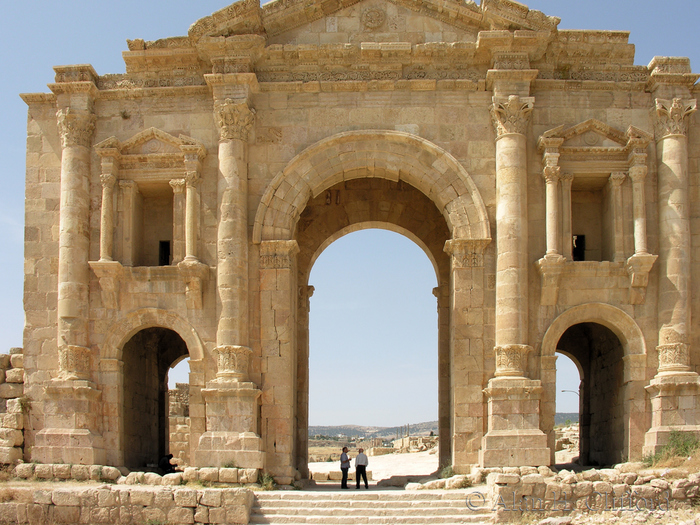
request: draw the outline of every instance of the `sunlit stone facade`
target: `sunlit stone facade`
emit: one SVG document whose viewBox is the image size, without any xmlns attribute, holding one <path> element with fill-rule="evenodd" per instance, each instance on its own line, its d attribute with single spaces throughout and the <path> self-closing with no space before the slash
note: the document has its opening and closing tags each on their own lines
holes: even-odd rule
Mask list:
<svg viewBox="0 0 700 525">
<path fill-rule="evenodd" d="M 424 249 L 437 275 L 440 461 L 463 473 L 473 466 L 547 465 L 554 460 L 555 352 L 573 357 L 581 372 L 581 461 L 608 464 L 635 459 L 664 445 L 672 428 L 700 432 L 700 301 L 693 301 L 700 279 L 700 138 L 696 109 L 698 89 L 688 59 L 657 57 L 647 66 L 637 66 L 627 32 L 557 30 L 559 20 L 509 0 L 482 0 L 481 5 L 453 0 L 280 0 L 265 5 L 243 0 L 193 24 L 186 36 L 150 42 L 127 41 L 126 74 L 98 75 L 90 65 L 56 67 L 50 93 L 22 95 L 29 107 L 26 192 L 24 389 L 32 407 L 25 432 L 24 457 L 36 461 L 140 467 L 168 451 L 167 369 L 183 358 L 190 357 L 189 430 L 176 446 L 192 465 L 266 469 L 282 483 L 307 474 L 309 271 L 320 252 L 338 237 L 363 228 L 386 228 L 405 235 Z"/>
</svg>

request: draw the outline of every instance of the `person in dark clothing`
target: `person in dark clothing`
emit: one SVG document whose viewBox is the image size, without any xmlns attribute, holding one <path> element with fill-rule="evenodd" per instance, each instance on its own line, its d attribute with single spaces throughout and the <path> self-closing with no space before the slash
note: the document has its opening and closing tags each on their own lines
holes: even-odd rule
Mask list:
<svg viewBox="0 0 700 525">
<path fill-rule="evenodd" d="M 341 489 L 348 489 L 347 481 L 348 479 L 348 474 L 350 466 L 350 459 L 347 453 L 349 448 L 343 446 L 342 453 L 340 459 L 342 476 Z"/>
<path fill-rule="evenodd" d="M 162 457 L 159 462 L 159 469 L 165 474 L 172 473 L 176 472 L 176 465 L 171 464 L 171 459 L 173 458 L 173 454 L 169 454 Z"/>
</svg>

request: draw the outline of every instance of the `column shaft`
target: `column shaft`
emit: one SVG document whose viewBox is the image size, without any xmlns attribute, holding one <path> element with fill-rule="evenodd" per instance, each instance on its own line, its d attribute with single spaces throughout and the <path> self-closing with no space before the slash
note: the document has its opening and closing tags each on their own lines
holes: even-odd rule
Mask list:
<svg viewBox="0 0 700 525">
<path fill-rule="evenodd" d="M 573 261 L 572 244 L 573 239 L 572 226 L 571 190 L 573 179 L 573 174 L 569 173 L 565 173 L 561 175 L 562 191 L 562 255 L 569 261 Z"/>
<path fill-rule="evenodd" d="M 558 193 L 559 167 L 546 167 L 544 171 L 544 175 L 546 186 L 546 240 L 547 244 L 546 255 L 560 255 L 559 237 L 559 204 Z"/>
<path fill-rule="evenodd" d="M 186 199 L 185 222 L 185 259 L 189 261 L 193 260 L 197 260 L 197 236 L 198 216 L 197 210 L 198 198 L 197 200 L 196 180 L 192 180 L 188 179 L 186 183 Z"/>
<path fill-rule="evenodd" d="M 624 255 L 623 211 L 622 208 L 623 207 L 621 186 L 624 181 L 626 174 L 622 172 L 611 173 L 609 181 L 611 193 L 613 209 L 613 255 L 612 260 L 615 262 L 622 262 L 625 260 Z"/>
<path fill-rule="evenodd" d="M 645 180 L 647 172 L 646 166 L 632 166 L 630 169 L 630 177 L 632 181 L 633 191 L 634 238 L 635 254 L 648 254 L 646 220 L 645 187 Z"/>
<path fill-rule="evenodd" d="M 174 179 L 170 181 L 170 185 L 173 189 L 173 253 L 172 264 L 175 265 L 184 260 L 186 251 L 185 246 L 185 225 L 186 221 L 185 214 L 185 199 L 184 197 L 185 179 Z"/>
<path fill-rule="evenodd" d="M 528 332 L 528 259 L 527 191 L 526 140 L 524 135 L 519 133 L 507 133 L 498 138 L 496 145 L 496 179 L 497 201 L 496 217 L 497 233 L 497 258 L 496 315 L 495 319 L 496 329 L 495 341 L 497 346 L 509 344 L 527 344 Z"/>
<path fill-rule="evenodd" d="M 89 238 L 89 205 L 88 178 L 90 171 L 90 146 L 94 125 L 94 115 L 87 113 L 74 113 L 69 110 L 59 110 L 58 117 L 63 147 L 61 165 L 59 231 L 58 294 L 58 345 L 60 349 L 69 345 L 88 346 L 87 309 L 88 303 L 89 269 L 88 264 Z"/>
<path fill-rule="evenodd" d="M 113 261 L 113 255 L 114 220 L 113 195 L 116 178 L 113 174 L 103 174 L 101 179 L 102 183 L 101 225 L 100 248 L 100 261 Z"/>
</svg>

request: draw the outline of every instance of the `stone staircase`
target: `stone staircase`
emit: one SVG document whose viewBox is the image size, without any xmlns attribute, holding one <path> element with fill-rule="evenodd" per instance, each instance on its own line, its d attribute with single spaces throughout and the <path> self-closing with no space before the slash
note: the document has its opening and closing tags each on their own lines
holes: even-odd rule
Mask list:
<svg viewBox="0 0 700 525">
<path fill-rule="evenodd" d="M 407 524 L 425 525 L 440 524 L 444 525 L 459 524 L 484 524 L 491 523 L 492 513 L 485 509 L 478 511 L 470 511 L 466 505 L 466 491 L 358 491 L 352 489 L 348 491 L 288 491 L 256 492 L 254 505 L 251 511 L 250 524 L 281 524 L 292 525 L 305 524 L 328 525 L 375 524 Z"/>
</svg>

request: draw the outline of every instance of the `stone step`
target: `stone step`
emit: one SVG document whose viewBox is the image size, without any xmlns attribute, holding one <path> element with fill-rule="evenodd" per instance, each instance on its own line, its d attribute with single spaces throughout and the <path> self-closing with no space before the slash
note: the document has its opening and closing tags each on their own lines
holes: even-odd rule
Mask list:
<svg viewBox="0 0 700 525">
<path fill-rule="evenodd" d="M 256 493 L 256 502 L 251 511 L 250 523 L 258 525 L 268 524 L 275 525 L 298 525 L 302 524 L 323 525 L 387 525 L 391 524 L 406 525 L 448 525 L 464 523 L 490 523 L 491 514 L 486 508 L 476 512 L 468 510 L 465 499 L 467 491 L 433 492 L 407 492 L 403 491 L 389 492 L 279 492 Z"/>
<path fill-rule="evenodd" d="M 467 524 L 484 525 L 491 524 L 491 516 L 483 514 L 472 514 L 474 515 L 434 516 L 429 515 L 417 516 L 406 516 L 402 515 L 353 517 L 341 516 L 307 516 L 303 517 L 297 516 L 269 516 L 251 515 L 249 524 L 262 525 L 376 525 L 446 525 Z"/>
</svg>

